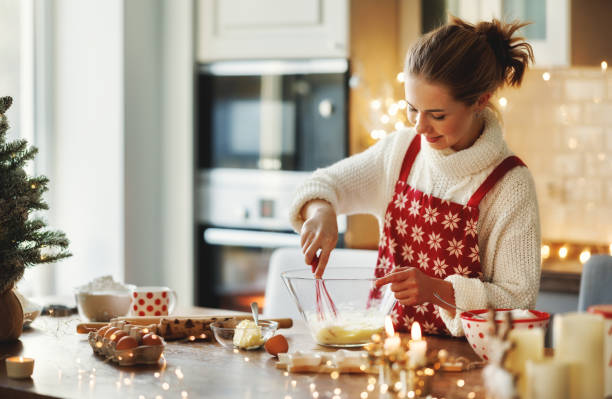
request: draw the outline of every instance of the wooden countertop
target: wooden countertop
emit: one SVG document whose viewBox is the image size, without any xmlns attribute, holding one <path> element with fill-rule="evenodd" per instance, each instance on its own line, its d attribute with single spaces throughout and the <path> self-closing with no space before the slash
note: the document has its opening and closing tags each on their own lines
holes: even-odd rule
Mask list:
<svg viewBox="0 0 612 399">
<path fill-rule="evenodd" d="M 214 342 L 167 342 L 164 359 L 158 366 L 119 367 L 93 354 L 85 335 L 76 335 L 75 328 L 79 321 L 77 317 L 53 318 L 45 316 L 34 321 L 30 330 L 25 331 L 18 342 L 10 344 L 0 344 L 1 358 L 17 355 L 35 358 L 35 369 L 31 379 L 17 381 L 6 376 L 5 361 L 0 361 L 0 397 L 21 398 L 48 398 L 52 397 L 73 398 L 183 398 L 312 398 L 310 385 L 314 383 L 321 398 L 331 397 L 335 388 L 341 388 L 341 398 L 354 398 L 367 391 L 368 375 L 342 375 L 335 381 L 327 374 L 290 374 L 286 377 L 283 371 L 275 368 L 275 359 L 263 350 L 235 353 Z M 440 396 L 465 396 L 474 391 L 477 398 L 484 398 L 480 368 L 465 372 L 437 372 L 432 381 L 432 394 Z M 279 331 L 289 340 L 290 350 L 331 350 L 315 344 L 302 321 L 295 320 L 293 328 Z M 472 360 L 479 360 L 464 339 L 427 337 L 430 350 L 447 349 L 451 356 L 464 356 Z M 190 315 L 204 315 L 227 314 L 232 312 L 198 308 L 194 308 Z M 378 398 L 377 392 L 368 392 L 368 398 Z M 458 387 L 458 379 L 464 380 L 465 385 Z"/>
</svg>

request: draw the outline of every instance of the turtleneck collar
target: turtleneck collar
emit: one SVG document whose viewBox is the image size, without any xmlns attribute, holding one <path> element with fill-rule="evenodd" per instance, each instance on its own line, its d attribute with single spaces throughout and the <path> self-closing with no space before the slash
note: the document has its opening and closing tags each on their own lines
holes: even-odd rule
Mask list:
<svg viewBox="0 0 612 399">
<path fill-rule="evenodd" d="M 431 166 L 450 176 L 459 177 L 478 173 L 490 167 L 499 163 L 507 155 L 508 150 L 502 134 L 501 126 L 494 112 L 487 107 L 483 112 L 484 121 L 485 125 L 482 133 L 474 143 L 473 145 L 465 149 L 458 151 L 449 148 L 442 150 L 433 149 L 422 136 L 421 139 L 421 150 L 427 162 L 432 162 Z"/>
</svg>

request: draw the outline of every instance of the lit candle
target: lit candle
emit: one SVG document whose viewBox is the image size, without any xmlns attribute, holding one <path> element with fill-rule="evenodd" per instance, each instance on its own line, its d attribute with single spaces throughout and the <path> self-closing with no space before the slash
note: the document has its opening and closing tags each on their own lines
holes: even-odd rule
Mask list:
<svg viewBox="0 0 612 399">
<path fill-rule="evenodd" d="M 525 366 L 526 393 L 521 397 L 526 397 L 530 399 L 547 399 L 551 398 L 562 399 L 570 399 L 570 388 L 569 384 L 570 376 L 570 364 L 561 362 L 549 358 L 541 360 L 527 360 Z"/>
<path fill-rule="evenodd" d="M 544 333 L 542 329 L 538 328 L 532 329 L 517 329 L 509 331 L 508 339 L 513 343 L 513 347 L 506 358 L 505 365 L 508 370 L 514 373 L 518 374 L 517 388 L 521 397 L 526 397 L 525 361 L 530 360 L 539 360 L 543 358 L 544 352 Z"/>
<path fill-rule="evenodd" d="M 385 328 L 387 336 L 384 342 L 384 347 L 385 353 L 390 354 L 396 352 L 400 348 L 401 344 L 401 340 L 398 334 L 397 335 L 394 331 L 392 320 L 390 316 L 386 316 L 385 321 Z"/>
<path fill-rule="evenodd" d="M 8 377 L 17 379 L 24 378 L 28 378 L 32 375 L 34 366 L 34 359 L 14 356 L 6 359 L 6 371 Z"/>
<path fill-rule="evenodd" d="M 571 398 L 592 399 L 599 399 L 603 397 L 604 374 L 603 367 L 603 353 L 604 349 L 603 336 L 604 321 L 602 316 L 591 314 L 574 312 L 555 316 L 553 326 L 553 339 L 555 351 L 555 359 L 571 364 L 570 373 Z"/>
<path fill-rule="evenodd" d="M 422 339 L 420 326 L 418 322 L 414 322 L 411 327 L 411 339 L 409 342 L 409 351 L 410 367 L 418 367 L 424 365 L 426 361 L 427 342 Z"/>
</svg>

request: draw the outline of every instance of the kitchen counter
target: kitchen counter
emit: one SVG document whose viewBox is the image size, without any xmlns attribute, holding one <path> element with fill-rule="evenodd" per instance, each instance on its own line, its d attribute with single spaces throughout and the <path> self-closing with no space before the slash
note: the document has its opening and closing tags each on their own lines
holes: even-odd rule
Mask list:
<svg viewBox="0 0 612 399">
<path fill-rule="evenodd" d="M 359 397 L 362 392 L 368 392 L 368 398 L 376 398 L 379 394 L 367 390 L 369 375 L 341 375 L 334 381 L 329 374 L 286 374 L 275 366 L 275 359 L 263 350 L 235 352 L 224 348 L 215 342 L 194 342 L 174 341 L 168 342 L 161 363 L 155 366 L 119 367 L 93 354 L 85 335 L 75 334 L 78 317 L 54 318 L 43 316 L 34 321 L 31 329 L 25 331 L 17 343 L 0 344 L 0 397 L 21 398 L 49 398 L 53 397 L 72 398 L 199 398 L 203 397 L 222 398 L 313 398 L 310 386 L 314 385 L 321 398 L 333 397 L 335 388 L 340 390 L 339 398 Z M 437 372 L 432 381 L 432 394 L 465 397 L 472 391 L 477 399 L 484 397 L 480 368 L 463 372 Z M 315 344 L 308 332 L 304 323 L 296 320 L 292 329 L 278 330 L 288 338 L 291 352 L 297 350 L 332 350 Z M 464 356 L 471 360 L 479 360 L 464 339 L 433 337 L 427 337 L 430 350 L 447 349 L 451 356 Z M 15 355 L 35 358 L 33 378 L 24 380 L 8 379 L 3 358 Z M 190 315 L 218 315 L 232 312 L 192 307 Z"/>
<path fill-rule="evenodd" d="M 549 261 L 543 263 L 542 268 L 540 290 L 550 292 L 561 292 L 571 294 L 571 293 L 575 294 L 579 293 L 582 269 L 582 265 L 578 262 L 566 261 L 556 261 L 547 262 Z"/>
</svg>

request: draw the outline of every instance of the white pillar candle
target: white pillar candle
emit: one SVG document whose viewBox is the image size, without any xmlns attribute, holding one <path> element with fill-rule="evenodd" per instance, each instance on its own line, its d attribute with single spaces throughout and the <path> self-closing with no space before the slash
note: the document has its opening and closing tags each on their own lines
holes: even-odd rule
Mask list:
<svg viewBox="0 0 612 399">
<path fill-rule="evenodd" d="M 527 360 L 525 366 L 526 393 L 521 397 L 528 399 L 548 399 L 552 398 L 559 399 L 570 399 L 570 371 L 569 364 L 549 358 L 541 360 Z"/>
<path fill-rule="evenodd" d="M 528 360 L 539 360 L 543 358 L 544 352 L 544 333 L 542 329 L 538 328 L 532 329 L 514 329 L 509 332 L 508 339 L 513 343 L 513 347 L 509 352 L 505 362 L 505 365 L 508 370 L 518 375 L 517 388 L 521 397 L 525 397 L 526 384 L 525 377 L 525 362 Z"/>
<path fill-rule="evenodd" d="M 604 397 L 612 397 L 612 304 L 603 304 L 601 305 L 593 305 L 588 308 L 588 313 L 600 314 L 605 318 L 604 325 L 604 356 L 603 360 L 604 376 L 605 383 L 604 384 Z"/>
<path fill-rule="evenodd" d="M 427 342 L 422 339 L 420 326 L 418 322 L 414 322 L 411 327 L 411 339 L 409 342 L 409 362 L 411 367 L 419 367 L 424 365 L 426 361 Z"/>
<path fill-rule="evenodd" d="M 32 375 L 34 366 L 34 359 L 14 356 L 7 358 L 5 362 L 7 375 L 8 377 L 18 379 L 24 378 L 28 378 Z"/>
<path fill-rule="evenodd" d="M 386 354 L 393 354 L 398 351 L 401 345 L 401 339 L 399 335 L 395 333 L 392 320 L 390 316 L 386 316 L 385 321 L 385 328 L 387 337 L 384 341 L 383 347 Z"/>
<path fill-rule="evenodd" d="M 400 336 L 396 334 L 396 335 L 389 337 L 386 338 L 384 342 L 384 350 L 386 354 L 393 354 L 398 351 L 401 345 L 401 340 Z"/>
<path fill-rule="evenodd" d="M 601 399 L 603 395 L 603 316 L 585 313 L 567 313 L 562 315 L 556 315 L 553 324 L 553 337 L 555 352 L 555 359 L 564 362 L 570 363 L 571 399 Z"/>
</svg>

